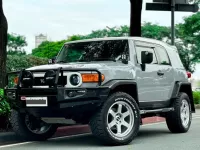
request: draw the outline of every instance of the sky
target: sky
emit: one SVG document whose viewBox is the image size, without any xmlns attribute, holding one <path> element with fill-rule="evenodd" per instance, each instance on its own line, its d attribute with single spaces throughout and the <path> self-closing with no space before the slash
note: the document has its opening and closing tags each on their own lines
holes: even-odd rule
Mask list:
<svg viewBox="0 0 200 150">
<path fill-rule="evenodd" d="M 29 45 L 25 49 L 29 54 L 35 46 L 35 36 L 41 33 L 47 35 L 49 40 L 53 40 L 53 41 L 65 39 L 69 36 L 75 34 L 88 34 L 93 30 L 102 29 L 107 26 L 111 27 L 123 25 L 129 25 L 130 17 L 130 5 L 129 0 L 3 0 L 3 5 L 5 14 L 8 20 L 9 26 L 8 33 L 16 33 L 25 36 Z M 146 11 L 145 8 L 146 2 L 152 2 L 152 0 L 144 0 L 143 7 L 142 18 L 142 22 L 146 21 L 147 22 L 157 23 L 161 25 L 170 26 L 171 22 L 170 23 L 171 16 L 170 12 L 164 12 Z M 184 17 L 193 14 L 189 12 L 176 12 L 175 17 L 176 24 L 182 22 Z"/>
<path fill-rule="evenodd" d="M 25 36 L 29 45 L 25 49 L 29 54 L 35 46 L 35 36 L 41 33 L 47 35 L 49 40 L 55 41 L 65 39 L 69 36 L 75 34 L 88 34 L 93 30 L 102 29 L 107 26 L 111 27 L 130 24 L 130 4 L 129 0 L 3 0 L 3 5 L 5 14 L 8 20 L 9 25 L 8 32 L 11 33 L 16 33 Z M 156 23 L 160 25 L 169 26 L 171 25 L 171 12 L 155 11 L 149 11 L 145 10 L 146 2 L 152 2 L 152 0 L 143 0 L 142 21 Z M 183 20 L 183 18 L 193 14 L 194 13 L 188 12 L 175 12 L 175 23 L 181 23 Z M 198 65 L 194 76 L 200 76 L 200 65 Z"/>
</svg>

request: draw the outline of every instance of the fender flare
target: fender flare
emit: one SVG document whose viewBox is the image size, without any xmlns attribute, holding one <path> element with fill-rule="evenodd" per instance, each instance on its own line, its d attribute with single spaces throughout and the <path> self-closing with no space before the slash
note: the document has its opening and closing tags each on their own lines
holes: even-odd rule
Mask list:
<svg viewBox="0 0 200 150">
<path fill-rule="evenodd" d="M 184 92 L 188 94 L 190 100 L 192 112 L 195 113 L 195 108 L 193 96 L 192 87 L 190 82 L 176 82 L 174 86 L 174 88 L 172 94 L 171 99 L 177 98 L 177 97 L 179 93 L 180 92 Z M 184 87 L 186 88 L 183 88 Z"/>
</svg>

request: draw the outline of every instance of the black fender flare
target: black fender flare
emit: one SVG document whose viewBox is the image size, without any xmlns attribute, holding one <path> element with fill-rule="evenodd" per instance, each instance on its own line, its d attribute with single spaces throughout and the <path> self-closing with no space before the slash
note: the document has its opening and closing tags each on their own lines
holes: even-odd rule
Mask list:
<svg viewBox="0 0 200 150">
<path fill-rule="evenodd" d="M 134 89 L 132 90 L 135 90 L 136 97 L 135 97 L 137 102 L 138 102 L 139 105 L 139 101 L 138 90 L 137 84 L 135 80 L 111 80 L 113 81 L 110 81 L 104 85 L 108 87 L 109 87 L 110 91 L 111 92 L 115 90 L 117 88 L 121 86 L 128 86 L 129 85 L 134 86 Z"/>
<path fill-rule="evenodd" d="M 192 86 L 190 82 L 176 82 L 174 86 L 174 89 L 173 90 L 171 99 L 177 98 L 178 94 L 180 93 L 178 92 L 183 92 L 187 93 L 190 99 L 191 107 L 193 113 L 195 113 L 195 108 L 194 101 L 193 97 Z"/>
</svg>

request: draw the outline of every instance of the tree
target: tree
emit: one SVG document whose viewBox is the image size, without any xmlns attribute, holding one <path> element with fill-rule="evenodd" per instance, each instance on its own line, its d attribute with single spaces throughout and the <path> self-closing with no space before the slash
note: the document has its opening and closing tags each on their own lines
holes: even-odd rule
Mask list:
<svg viewBox="0 0 200 150">
<path fill-rule="evenodd" d="M 39 47 L 32 50 L 32 55 L 35 56 L 39 57 L 46 58 L 50 59 L 56 56 L 57 56 L 58 53 L 61 49 L 64 44 L 65 43 L 71 41 L 79 40 L 85 38 L 82 36 L 78 35 L 74 35 L 70 37 L 66 40 L 59 41 L 53 42 L 48 41 L 44 42 L 43 43 L 39 45 Z"/>
<path fill-rule="evenodd" d="M 170 38 L 170 27 L 162 26 L 156 24 L 148 23 L 150 22 L 145 22 L 142 27 L 142 37 L 155 39 L 160 40 L 165 40 Z"/>
<path fill-rule="evenodd" d="M 25 54 L 25 52 L 23 48 L 23 47 L 27 46 L 26 38 L 23 36 L 16 34 L 8 34 L 8 53 L 19 54 L 17 53 L 22 54 L 20 53 Z"/>
<path fill-rule="evenodd" d="M 55 42 L 44 42 L 37 48 L 32 50 L 32 55 L 45 58 L 51 58 L 57 55 L 59 51 L 65 42 L 83 39 L 99 38 L 108 37 L 116 37 L 127 36 L 130 30 L 130 28 L 126 25 L 121 25 L 123 26 L 115 27 L 107 27 L 103 29 L 94 31 L 91 33 L 87 35 L 74 35 L 69 38 L 69 39 L 61 41 Z M 158 39 L 159 40 L 163 40 L 164 38 L 168 38 L 170 34 L 170 28 L 168 27 L 161 26 L 154 24 L 148 23 L 144 23 L 144 24 L 142 27 L 142 37 Z"/>
<path fill-rule="evenodd" d="M 18 71 L 22 69 L 24 69 L 35 66 L 47 64 L 48 63 L 48 59 L 36 57 L 37 56 L 27 55 L 21 55 L 23 56 L 17 55 L 8 55 L 7 58 L 7 70 L 8 72 L 13 71 Z"/>
<path fill-rule="evenodd" d="M 39 45 L 39 47 L 32 50 L 32 55 L 39 57 L 46 58 L 50 59 L 51 58 L 56 56 L 66 41 L 67 40 L 61 40 L 63 41 L 53 42 L 47 41 L 42 43 L 42 44 Z"/>
<path fill-rule="evenodd" d="M 182 61 L 183 65 L 187 71 L 191 72 L 192 74 L 195 70 L 195 66 L 196 62 L 195 61 L 195 54 L 194 54 L 192 49 L 191 48 L 187 43 L 181 42 L 182 43 L 176 42 L 178 43 L 175 43 L 176 48 L 177 47 L 181 61 Z"/>
<path fill-rule="evenodd" d="M 143 0 L 130 0 L 131 8 L 131 12 L 130 27 L 130 36 L 141 36 L 141 22 L 142 8 Z"/>
<path fill-rule="evenodd" d="M 8 25 L 7 20 L 4 14 L 3 9 L 3 4 L 2 0 L 0 0 L 0 88 L 4 88 L 4 87 L 6 83 L 5 80 L 6 82 L 6 63 L 7 53 L 6 49 L 7 43 L 7 37 Z"/>
<path fill-rule="evenodd" d="M 197 13 L 192 15 L 188 17 L 184 18 L 184 22 L 177 25 L 177 37 L 181 40 L 183 44 L 182 45 L 183 48 L 180 50 L 180 54 L 183 54 L 182 50 L 185 51 L 184 54 L 185 54 L 182 58 L 182 60 L 185 64 L 183 65 L 187 68 L 186 69 L 193 72 L 195 70 L 194 65 L 195 67 L 196 62 L 200 62 L 200 24 L 200 12 Z"/>
</svg>

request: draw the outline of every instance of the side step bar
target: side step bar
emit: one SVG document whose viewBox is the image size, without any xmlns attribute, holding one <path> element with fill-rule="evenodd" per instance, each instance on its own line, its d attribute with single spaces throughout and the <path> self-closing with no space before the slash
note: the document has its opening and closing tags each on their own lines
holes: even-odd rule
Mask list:
<svg viewBox="0 0 200 150">
<path fill-rule="evenodd" d="M 161 109 L 147 110 L 140 110 L 140 111 L 141 116 L 143 114 L 156 113 L 162 113 L 167 112 L 174 111 L 174 108 L 163 108 Z"/>
</svg>

